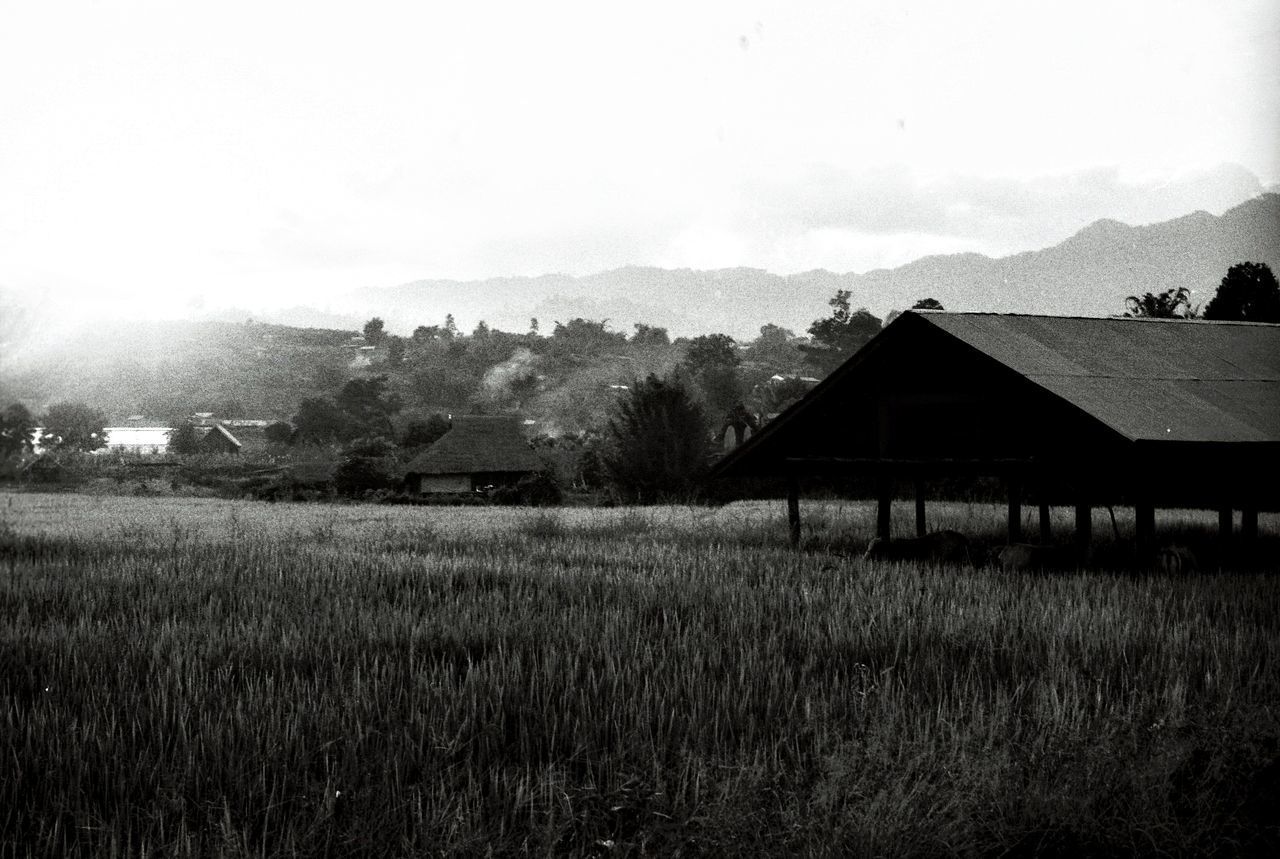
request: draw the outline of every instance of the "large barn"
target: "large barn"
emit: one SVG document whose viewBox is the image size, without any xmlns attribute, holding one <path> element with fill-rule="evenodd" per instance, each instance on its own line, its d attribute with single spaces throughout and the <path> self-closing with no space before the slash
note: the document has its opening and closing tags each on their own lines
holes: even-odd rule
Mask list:
<svg viewBox="0 0 1280 859">
<path fill-rule="evenodd" d="M 467 493 L 490 486 L 507 486 L 515 484 L 520 478 L 539 470 L 542 465 L 525 439 L 517 419 L 508 417 L 478 416 L 453 417 L 451 429 L 408 464 L 404 477 L 406 490 L 412 494 Z"/>
<path fill-rule="evenodd" d="M 799 539 L 798 488 L 807 475 L 862 474 L 878 478 L 877 534 L 888 537 L 893 485 L 916 484 L 917 532 L 926 530 L 923 491 L 931 480 L 956 474 L 999 476 L 1008 490 L 1010 539 L 1019 539 L 1023 501 L 1040 504 L 1042 537 L 1047 537 L 1047 506 L 1074 505 L 1077 536 L 1087 541 L 1094 505 L 1133 505 L 1139 541 L 1152 537 L 1155 508 L 1218 509 L 1222 528 L 1229 534 L 1234 510 L 1241 511 L 1243 537 L 1256 535 L 1257 511 L 1280 508 L 1280 325 L 1220 322 L 1082 318 L 907 311 L 806 396 L 717 464 L 714 473 L 724 477 L 769 475 L 789 478 L 792 538 Z"/>
</svg>

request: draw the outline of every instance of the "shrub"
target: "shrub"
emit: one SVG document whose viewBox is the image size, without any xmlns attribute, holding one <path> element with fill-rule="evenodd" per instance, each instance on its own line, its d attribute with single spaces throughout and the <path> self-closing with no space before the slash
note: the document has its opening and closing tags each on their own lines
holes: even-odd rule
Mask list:
<svg viewBox="0 0 1280 859">
<path fill-rule="evenodd" d="M 693 496 L 706 467 L 706 421 L 702 411 L 679 378 L 661 379 L 652 374 L 643 381 L 635 382 L 621 399 L 608 425 L 605 444 L 600 456 L 600 464 L 606 481 L 615 494 L 623 500 L 646 503 L 668 500 L 686 500 Z"/>
</svg>

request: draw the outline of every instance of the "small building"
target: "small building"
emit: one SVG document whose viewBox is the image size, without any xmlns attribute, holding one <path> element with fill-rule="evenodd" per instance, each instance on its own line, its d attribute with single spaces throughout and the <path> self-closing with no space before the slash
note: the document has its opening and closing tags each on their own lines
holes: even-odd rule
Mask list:
<svg viewBox="0 0 1280 859">
<path fill-rule="evenodd" d="M 520 478 L 538 471 L 542 465 L 523 435 L 518 419 L 510 417 L 467 416 L 453 418 L 451 429 L 410 462 L 404 473 L 404 485 L 409 494 L 468 493 L 490 487 L 514 485 Z"/>
<path fill-rule="evenodd" d="M 208 427 L 196 427 L 199 448 L 202 453 L 215 454 L 239 454 L 243 445 L 223 424 L 219 423 Z"/>
<path fill-rule="evenodd" d="M 160 455 L 168 451 L 170 427 L 119 426 L 105 428 L 105 445 L 96 452 L 122 454 L 145 455 Z"/>
<path fill-rule="evenodd" d="M 788 481 L 792 540 L 799 536 L 798 488 L 805 477 L 866 476 L 878 484 L 877 534 L 889 537 L 891 501 L 897 485 L 915 486 L 917 534 L 925 531 L 924 490 L 930 482 L 955 475 L 999 477 L 1007 488 L 1009 539 L 1020 540 L 1023 502 L 1039 505 L 1041 540 L 1049 539 L 1049 505 L 1075 507 L 1077 539 L 1089 541 L 1093 506 L 1132 505 L 1139 542 L 1152 538 L 1155 508 L 1217 509 L 1224 538 L 1232 533 L 1233 511 L 1241 511 L 1242 537 L 1256 536 L 1258 511 L 1280 507 L 1280 324 L 1066 317 L 908 311 L 901 315 L 803 398 L 718 462 L 712 473 L 723 477 L 772 475 Z"/>
</svg>

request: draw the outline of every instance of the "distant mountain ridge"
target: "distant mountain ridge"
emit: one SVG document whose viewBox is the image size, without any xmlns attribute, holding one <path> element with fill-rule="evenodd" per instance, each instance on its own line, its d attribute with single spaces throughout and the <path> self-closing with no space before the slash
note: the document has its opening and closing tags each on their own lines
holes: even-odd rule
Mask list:
<svg viewBox="0 0 1280 859">
<path fill-rule="evenodd" d="M 849 289 L 853 306 L 866 306 L 879 316 L 932 296 L 951 310 L 1103 316 L 1121 313 L 1126 295 L 1186 286 L 1197 303 L 1207 301 L 1230 265 L 1243 261 L 1265 262 L 1280 271 L 1280 194 L 1267 193 L 1248 200 L 1218 216 L 1202 211 L 1155 224 L 1134 227 L 1108 218 L 1092 223 L 1058 245 L 998 258 L 971 253 L 928 256 L 895 268 L 841 274 L 819 269 L 785 276 L 753 268 L 699 270 L 631 266 L 582 277 L 554 274 L 469 281 L 429 280 L 356 291 L 334 305 L 326 319 L 383 317 L 391 331 L 408 335 L 418 325 L 441 324 L 451 312 L 462 330 L 469 331 L 480 319 L 501 330 L 526 331 L 533 317 L 547 333 L 555 322 L 577 317 L 610 320 L 611 328 L 628 332 L 637 321 L 667 327 L 675 336 L 722 332 L 748 340 L 768 321 L 802 333 L 813 320 L 829 313 L 827 302 L 837 289 Z M 282 324 L 308 323 L 306 308 L 261 315 Z"/>
</svg>

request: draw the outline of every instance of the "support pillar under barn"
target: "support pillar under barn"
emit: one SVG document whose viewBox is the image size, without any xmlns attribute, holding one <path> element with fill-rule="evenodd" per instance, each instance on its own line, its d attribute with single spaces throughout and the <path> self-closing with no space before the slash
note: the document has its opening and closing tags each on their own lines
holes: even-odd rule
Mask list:
<svg viewBox="0 0 1280 859">
<path fill-rule="evenodd" d="M 1154 549 L 1154 504 L 1144 501 L 1134 505 L 1135 531 L 1137 546 L 1140 553 L 1148 553 Z"/>
<path fill-rule="evenodd" d="M 1023 537 L 1021 524 L 1022 514 L 1022 488 L 1019 479 L 1015 477 L 1010 477 L 1007 482 L 1008 498 L 1008 543 L 1015 543 L 1022 542 Z"/>
<path fill-rule="evenodd" d="M 799 483 L 797 478 L 793 477 L 788 481 L 787 504 L 790 546 L 799 547 L 801 528 L 799 505 Z"/>
<path fill-rule="evenodd" d="M 1092 537 L 1092 507 L 1088 504 L 1076 504 L 1075 509 L 1075 540 L 1079 548 L 1083 551 L 1087 551 L 1091 543 Z"/>
<path fill-rule="evenodd" d="M 885 539 L 889 539 L 891 534 L 891 515 L 893 491 L 893 481 L 887 477 L 880 477 L 877 483 L 877 513 L 876 536 Z"/>
<path fill-rule="evenodd" d="M 915 494 L 915 524 L 917 537 L 925 537 L 927 529 L 925 501 L 923 480 L 917 479 L 914 486 Z"/>
</svg>

